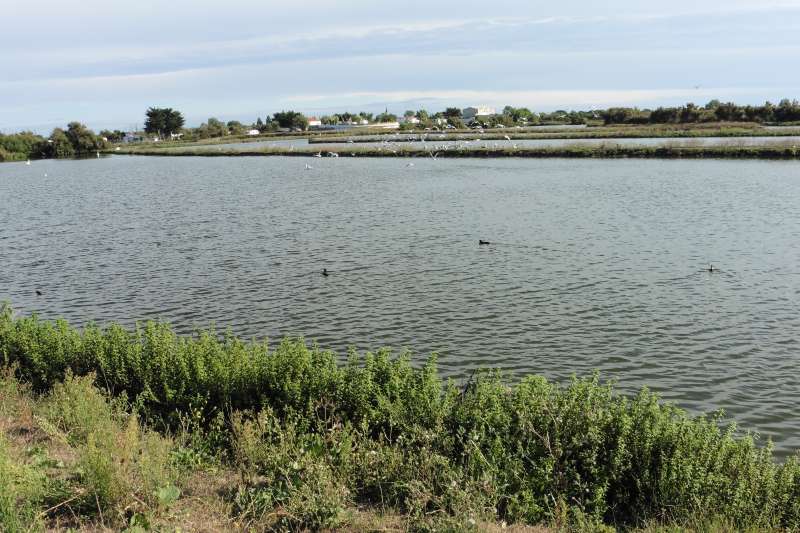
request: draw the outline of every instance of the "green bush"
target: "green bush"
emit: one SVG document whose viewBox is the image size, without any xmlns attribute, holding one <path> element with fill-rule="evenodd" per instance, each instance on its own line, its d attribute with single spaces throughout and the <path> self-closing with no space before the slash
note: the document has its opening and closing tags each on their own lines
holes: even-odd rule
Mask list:
<svg viewBox="0 0 800 533">
<path fill-rule="evenodd" d="M 19 459 L 11 456 L 8 444 L 4 435 L 0 435 L 0 530 L 9 533 L 35 531 L 44 530 L 41 518 L 38 514 L 38 506 L 45 498 L 46 481 L 42 472 L 26 464 L 20 464 Z"/>
<path fill-rule="evenodd" d="M 122 520 L 130 509 L 136 508 L 142 511 L 157 510 L 164 505 L 163 493 L 177 481 L 177 471 L 172 462 L 173 443 L 167 438 L 141 427 L 137 416 L 124 410 L 124 402 L 110 400 L 92 384 L 96 379 L 93 374 L 75 378 L 68 369 L 64 382 L 55 384 L 51 392 L 42 400 L 40 410 L 40 425 L 65 440 L 75 451 L 77 457 L 76 466 L 81 488 L 85 489 L 84 506 L 89 512 L 104 508 L 107 519 Z"/>
<path fill-rule="evenodd" d="M 495 372 L 478 373 L 462 391 L 437 377 L 434 359 L 415 369 L 407 357 L 392 358 L 386 350 L 338 364 L 335 354 L 307 346 L 302 339 L 285 340 L 271 351 L 264 342 L 249 342 L 208 331 L 189 337 L 178 337 L 167 324 L 147 323 L 129 331 L 119 326 L 72 328 L 62 321 L 45 322 L 33 317 L 14 318 L 7 307 L 0 315 L 0 354 L 7 365 L 15 365 L 17 375 L 40 391 L 55 390 L 53 398 L 68 397 L 57 384 L 71 372 L 112 395 L 129 399 L 130 405 L 144 420 L 163 428 L 181 428 L 181 423 L 203 427 L 216 444 L 228 448 L 239 463 L 244 483 L 238 508 L 252 520 L 275 520 L 274 508 L 283 509 L 280 519 L 299 527 L 330 527 L 342 520 L 341 509 L 354 502 L 401 510 L 423 527 L 435 516 L 534 524 L 557 521 L 634 526 L 656 523 L 681 524 L 702 516 L 718 517 L 738 527 L 800 529 L 800 466 L 796 458 L 777 464 L 769 444 L 760 448 L 752 435 L 739 436 L 733 427 L 722 429 L 718 417 L 691 417 L 645 390 L 633 397 L 620 396 L 597 378 L 575 379 L 564 387 L 533 375 L 510 386 Z M 104 454 L 118 446 L 96 431 L 91 444 L 87 435 L 87 468 L 110 495 L 120 494 L 102 473 L 120 468 L 103 463 Z M 71 439 L 86 433 L 85 417 L 104 419 L 90 393 L 83 389 L 75 397 L 86 403 L 60 422 Z M 167 478 L 144 473 L 137 463 L 140 493 L 150 493 Z"/>
</svg>

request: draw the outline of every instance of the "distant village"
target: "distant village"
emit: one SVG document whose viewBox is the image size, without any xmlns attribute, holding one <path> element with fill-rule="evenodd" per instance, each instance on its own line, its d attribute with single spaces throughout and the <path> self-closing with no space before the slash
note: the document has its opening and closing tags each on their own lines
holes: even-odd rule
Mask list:
<svg viewBox="0 0 800 533">
<path fill-rule="evenodd" d="M 357 129 L 410 130 L 418 129 L 427 131 L 472 128 L 522 127 L 538 123 L 547 114 L 551 120 L 569 120 L 571 114 L 565 111 L 538 115 L 525 108 L 505 107 L 501 113 L 491 106 L 470 106 L 462 109 L 451 107 L 443 111 L 430 114 L 425 110 L 407 111 L 400 117 L 387 111 L 377 114 L 364 112 L 335 114 L 320 116 L 309 116 L 293 111 L 280 112 L 264 119 L 260 118 L 248 126 L 238 121 L 223 122 L 213 118 L 195 128 L 183 128 L 178 132 L 163 134 L 146 133 L 137 131 L 121 132 L 103 132 L 111 135 L 110 141 L 127 143 L 185 139 L 199 139 L 229 135 L 244 136 L 256 136 L 268 133 L 286 133 L 312 131 L 345 131 Z"/>
</svg>

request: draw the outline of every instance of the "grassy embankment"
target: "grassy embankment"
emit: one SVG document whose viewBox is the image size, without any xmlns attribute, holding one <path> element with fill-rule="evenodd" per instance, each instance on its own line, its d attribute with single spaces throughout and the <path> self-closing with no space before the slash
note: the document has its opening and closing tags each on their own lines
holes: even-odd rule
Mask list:
<svg viewBox="0 0 800 533">
<path fill-rule="evenodd" d="M 308 138 L 310 144 L 319 143 L 371 142 L 375 139 L 396 139 L 397 135 L 411 139 L 419 139 L 421 134 L 437 140 L 460 140 L 474 138 L 489 140 L 502 140 L 506 134 L 513 139 L 570 139 L 593 138 L 663 138 L 686 137 L 740 137 L 763 136 L 775 137 L 800 135 L 800 128 L 775 130 L 767 129 L 756 123 L 704 123 L 702 124 L 662 124 L 643 126 L 620 125 L 612 126 L 595 126 L 574 130 L 565 130 L 560 128 L 536 127 L 486 129 L 479 132 L 468 129 L 461 129 L 424 132 L 417 129 L 413 134 L 407 131 L 390 131 L 373 128 L 358 128 L 346 132 L 336 131 L 278 132 L 266 132 L 257 136 L 235 135 L 203 139 L 146 142 L 136 145 L 147 148 L 168 147 L 212 146 L 220 144 L 243 143 L 286 140 Z"/>
<path fill-rule="evenodd" d="M 716 137 L 731 138 L 754 137 L 777 137 L 800 136 L 800 128 L 774 129 L 766 129 L 758 125 L 733 123 L 735 124 L 707 124 L 688 127 L 676 125 L 628 126 L 595 127 L 573 130 L 496 129 L 479 132 L 471 131 L 439 132 L 416 132 L 412 134 L 402 132 L 378 136 L 360 135 L 343 135 L 309 138 L 309 144 L 322 143 L 361 143 L 385 140 L 398 141 L 418 141 L 424 136 L 429 142 L 446 141 L 459 141 L 479 139 L 483 141 L 505 140 L 507 136 L 512 140 L 540 139 L 565 140 L 598 139 L 677 138 L 701 138 Z"/>
<path fill-rule="evenodd" d="M 660 146 L 620 145 L 612 143 L 598 145 L 574 143 L 559 147 L 517 147 L 501 144 L 496 147 L 487 146 L 460 148 L 454 146 L 447 149 L 431 146 L 423 147 L 393 146 L 361 146 L 351 145 L 333 149 L 325 148 L 325 155 L 335 154 L 345 157 L 425 157 L 448 158 L 500 158 L 504 157 L 527 158 L 645 158 L 688 159 L 711 158 L 752 159 L 800 159 L 800 145 L 789 142 L 764 145 L 728 145 L 698 146 L 665 144 Z M 241 148 L 194 149 L 131 147 L 113 153 L 125 155 L 221 157 L 244 156 L 279 156 L 312 157 L 320 151 L 312 146 L 291 149 L 282 147 L 267 147 L 251 149 Z"/>
<path fill-rule="evenodd" d="M 266 344 L 208 332 L 180 338 L 165 324 L 151 323 L 129 330 L 116 325 L 77 330 L 62 321 L 46 322 L 33 317 L 14 318 L 7 307 L 0 314 L 0 355 L 7 370 L 0 379 L 0 520 L 7 532 L 72 527 L 90 529 L 131 527 L 194 530 L 267 529 L 498 530 L 504 526 L 604 531 L 612 528 L 675 531 L 685 526 L 694 530 L 795 530 L 800 527 L 800 463 L 794 458 L 781 465 L 773 460 L 769 446 L 760 449 L 751 436 L 737 436 L 732 428 L 720 429 L 716 418 L 692 418 L 645 390 L 633 397 L 620 396 L 596 379 L 577 379 L 562 387 L 534 375 L 510 385 L 494 372 L 478 373 L 462 387 L 438 378 L 434 359 L 420 369 L 383 351 L 339 363 L 335 355 L 288 338 L 271 350 Z"/>
</svg>

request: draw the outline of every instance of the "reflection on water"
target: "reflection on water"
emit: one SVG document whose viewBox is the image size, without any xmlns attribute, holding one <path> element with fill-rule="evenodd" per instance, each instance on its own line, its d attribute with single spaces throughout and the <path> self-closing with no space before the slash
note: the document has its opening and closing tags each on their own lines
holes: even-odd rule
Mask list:
<svg viewBox="0 0 800 533">
<path fill-rule="evenodd" d="M 800 447 L 798 344 L 800 277 L 800 166 L 796 162 L 616 160 L 416 160 L 413 168 L 401 159 L 320 159 L 307 171 L 305 161 L 292 158 L 166 158 L 116 157 L 81 161 L 47 161 L 0 165 L 0 299 L 10 300 L 18 311 L 82 323 L 164 318 L 184 332 L 214 324 L 248 337 L 299 335 L 342 353 L 348 346 L 410 348 L 419 360 L 437 350 L 443 374 L 461 379 L 477 366 L 500 367 L 515 376 L 539 372 L 558 380 L 599 370 L 629 392 L 645 384 L 692 410 L 724 409 L 744 426 L 775 438 L 781 452 Z M 711 274 L 704 270 L 710 261 L 721 271 Z M 495 243 L 479 247 L 479 238 Z"/>
</svg>

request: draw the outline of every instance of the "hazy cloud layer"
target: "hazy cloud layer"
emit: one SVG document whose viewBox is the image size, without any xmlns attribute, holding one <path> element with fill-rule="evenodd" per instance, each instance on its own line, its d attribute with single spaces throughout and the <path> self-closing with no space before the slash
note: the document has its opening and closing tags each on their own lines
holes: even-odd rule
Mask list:
<svg viewBox="0 0 800 533">
<path fill-rule="evenodd" d="M 130 127 L 139 122 L 146 106 L 167 105 L 184 110 L 191 125 L 212 115 L 250 120 L 288 106 L 315 113 L 337 108 L 376 109 L 387 106 L 399 112 L 408 107 L 477 103 L 526 105 L 541 109 L 619 105 L 655 105 L 721 97 L 749 103 L 799 94 L 800 74 L 796 66 L 800 42 L 800 2 L 723 1 L 652 3 L 626 1 L 596 2 L 407 2 L 403 3 L 307 1 L 293 3 L 269 1 L 108 3 L 89 0 L 79 3 L 32 1 L 5 9 L 0 36 L 0 130 L 28 127 L 44 129 L 71 119 L 81 119 L 95 127 Z"/>
</svg>

